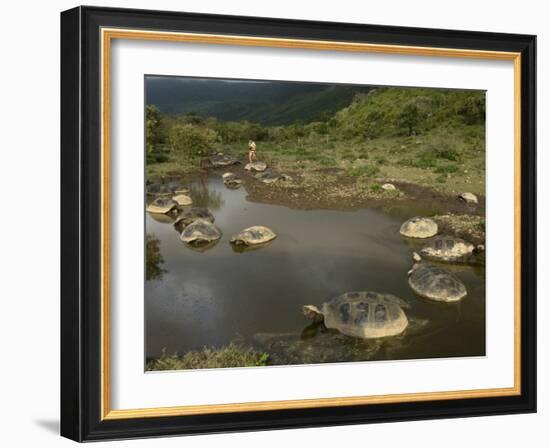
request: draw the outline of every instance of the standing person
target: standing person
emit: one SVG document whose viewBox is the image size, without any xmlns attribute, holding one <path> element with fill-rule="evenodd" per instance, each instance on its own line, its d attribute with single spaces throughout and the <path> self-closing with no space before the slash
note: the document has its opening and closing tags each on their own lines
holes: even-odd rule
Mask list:
<svg viewBox="0 0 550 448">
<path fill-rule="evenodd" d="M 249 151 L 248 155 L 249 163 L 253 163 L 252 162 L 257 160 L 256 155 L 256 144 L 254 141 L 250 140 L 249 139 L 248 146 Z"/>
</svg>

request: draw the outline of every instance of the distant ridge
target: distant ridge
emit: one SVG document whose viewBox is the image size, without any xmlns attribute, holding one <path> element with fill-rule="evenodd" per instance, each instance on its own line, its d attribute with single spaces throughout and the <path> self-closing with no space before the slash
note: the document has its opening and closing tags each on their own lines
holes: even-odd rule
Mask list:
<svg viewBox="0 0 550 448">
<path fill-rule="evenodd" d="M 192 113 L 202 117 L 213 117 L 225 121 L 236 121 L 245 120 L 266 125 L 286 125 L 297 121 L 305 123 L 325 119 L 350 104 L 357 93 L 365 93 L 373 88 L 368 86 L 357 86 L 279 81 L 246 81 L 197 78 L 162 77 L 148 76 L 146 80 L 146 104 L 157 106 L 162 113 L 172 115 Z"/>
</svg>

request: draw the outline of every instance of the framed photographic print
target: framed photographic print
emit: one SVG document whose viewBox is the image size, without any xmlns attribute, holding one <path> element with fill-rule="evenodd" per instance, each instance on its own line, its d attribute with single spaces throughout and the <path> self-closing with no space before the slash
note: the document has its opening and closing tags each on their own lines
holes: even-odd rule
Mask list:
<svg viewBox="0 0 550 448">
<path fill-rule="evenodd" d="M 62 327 L 61 434 L 76 441 L 536 412 L 535 36 L 86 7 L 80 7 L 61 13 Z"/>
</svg>

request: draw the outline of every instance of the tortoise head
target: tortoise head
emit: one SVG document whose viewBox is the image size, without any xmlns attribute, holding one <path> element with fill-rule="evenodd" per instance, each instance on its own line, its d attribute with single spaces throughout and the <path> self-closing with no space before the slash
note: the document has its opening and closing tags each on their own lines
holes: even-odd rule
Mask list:
<svg viewBox="0 0 550 448">
<path fill-rule="evenodd" d="M 321 311 L 314 305 L 303 305 L 302 307 L 302 311 L 303 315 L 314 322 L 322 322 L 324 321 L 324 317 Z"/>
<path fill-rule="evenodd" d="M 407 272 L 408 276 L 411 276 L 415 271 L 415 270 L 419 268 L 421 264 L 420 262 L 415 262 L 409 271 Z"/>
</svg>

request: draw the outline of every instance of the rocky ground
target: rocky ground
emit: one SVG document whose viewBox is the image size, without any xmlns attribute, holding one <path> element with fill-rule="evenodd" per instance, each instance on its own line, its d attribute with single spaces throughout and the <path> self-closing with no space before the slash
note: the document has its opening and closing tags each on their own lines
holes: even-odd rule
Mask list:
<svg viewBox="0 0 550 448">
<path fill-rule="evenodd" d="M 437 222 L 440 228 L 440 233 L 454 235 L 470 241 L 475 244 L 483 244 L 485 240 L 485 198 L 478 195 L 478 204 L 466 203 L 455 194 L 451 194 L 425 186 L 389 178 L 371 178 L 350 176 L 345 170 L 334 168 L 324 168 L 312 170 L 292 171 L 285 171 L 286 178 L 270 184 L 265 184 L 254 177 L 255 173 L 244 170 L 244 163 L 221 168 L 205 167 L 193 173 L 185 174 L 184 179 L 199 175 L 212 174 L 221 175 L 227 172 L 235 173 L 242 181 L 242 188 L 246 188 L 248 201 L 286 206 L 291 208 L 308 210 L 315 209 L 351 210 L 368 207 L 389 208 L 401 208 L 417 215 L 430 216 Z M 163 180 L 182 180 L 181 176 L 173 175 Z M 392 184 L 396 189 L 385 190 L 386 184 Z"/>
<path fill-rule="evenodd" d="M 443 215 L 436 215 L 432 217 L 437 223 L 441 233 L 454 235 L 471 242 L 476 245 L 481 244 L 485 244 L 485 217 L 477 215 L 459 214 L 448 213 Z"/>
</svg>

